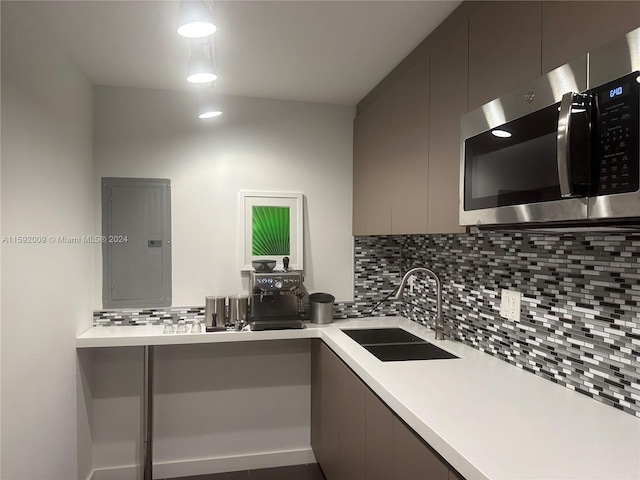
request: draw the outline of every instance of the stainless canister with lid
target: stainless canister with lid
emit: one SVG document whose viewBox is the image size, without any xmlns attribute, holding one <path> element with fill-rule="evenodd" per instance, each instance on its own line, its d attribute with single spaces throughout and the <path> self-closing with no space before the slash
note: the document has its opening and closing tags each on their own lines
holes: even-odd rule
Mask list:
<svg viewBox="0 0 640 480">
<path fill-rule="evenodd" d="M 321 324 L 328 324 L 333 322 L 333 311 L 335 299 L 333 295 L 326 293 L 314 293 L 309 295 L 310 315 L 310 319 L 312 323 Z"/>
<path fill-rule="evenodd" d="M 247 319 L 248 313 L 249 300 L 248 296 L 240 295 L 234 295 L 229 297 L 229 323 L 239 330 L 245 325 Z"/>
<path fill-rule="evenodd" d="M 205 299 L 205 325 L 210 326 L 225 327 L 226 323 L 226 296 L 207 296 Z"/>
</svg>

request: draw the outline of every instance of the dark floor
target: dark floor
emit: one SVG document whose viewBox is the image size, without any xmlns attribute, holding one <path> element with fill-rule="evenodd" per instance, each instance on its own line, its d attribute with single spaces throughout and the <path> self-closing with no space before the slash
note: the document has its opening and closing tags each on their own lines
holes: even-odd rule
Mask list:
<svg viewBox="0 0 640 480">
<path fill-rule="evenodd" d="M 318 465 L 314 463 L 315 464 L 299 465 L 256 470 L 192 476 L 176 478 L 171 480 L 326 480 Z"/>
</svg>

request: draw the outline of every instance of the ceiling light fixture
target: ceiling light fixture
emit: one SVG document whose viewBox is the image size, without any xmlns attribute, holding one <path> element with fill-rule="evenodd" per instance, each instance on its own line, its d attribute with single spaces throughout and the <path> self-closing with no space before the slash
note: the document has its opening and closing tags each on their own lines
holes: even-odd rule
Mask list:
<svg viewBox="0 0 640 480">
<path fill-rule="evenodd" d="M 213 61 L 211 57 L 206 55 L 204 51 L 204 44 L 201 49 L 197 49 L 193 51 L 188 63 L 187 70 L 187 82 L 200 84 L 212 82 L 216 80 L 217 76 L 214 71 Z"/>
<path fill-rule="evenodd" d="M 212 35 L 218 29 L 213 22 L 212 10 L 203 0 L 195 1 L 182 1 L 179 6 L 178 13 L 178 22 L 177 33 L 183 37 L 192 38 L 200 38 Z"/>
<path fill-rule="evenodd" d="M 215 110 L 210 110 L 212 111 L 207 111 L 199 114 L 199 118 L 202 119 L 207 119 L 216 117 L 221 115 L 223 111 Z"/>
<path fill-rule="evenodd" d="M 198 115 L 199 119 L 210 119 L 221 115 L 222 111 L 218 109 L 213 100 L 213 82 L 218 78 L 215 72 L 215 54 L 212 34 L 216 31 L 216 27 L 213 23 L 213 2 L 206 2 L 202 0 L 182 1 L 179 6 L 178 13 L 178 23 L 177 34 L 191 39 L 191 56 L 188 61 L 186 78 L 188 82 L 201 85 L 208 84 L 209 88 L 199 108 Z"/>
<path fill-rule="evenodd" d="M 219 102 L 214 93 L 214 85 L 210 84 L 206 92 L 202 92 L 200 99 L 199 98 L 198 117 L 201 119 L 210 119 L 222 115 L 222 112 L 219 108 Z"/>
</svg>

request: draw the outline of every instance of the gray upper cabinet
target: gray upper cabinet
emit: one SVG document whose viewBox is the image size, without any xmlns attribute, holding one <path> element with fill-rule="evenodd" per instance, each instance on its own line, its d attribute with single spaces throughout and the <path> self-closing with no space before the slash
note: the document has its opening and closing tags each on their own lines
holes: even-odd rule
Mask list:
<svg viewBox="0 0 640 480">
<path fill-rule="evenodd" d="M 354 194 L 353 203 L 354 207 L 353 230 L 354 235 L 381 234 L 391 233 L 391 208 L 389 186 L 389 175 L 391 171 L 391 165 L 385 162 L 389 148 L 387 141 L 391 134 L 385 112 L 394 103 L 387 95 L 383 95 L 377 102 L 373 104 L 364 112 L 358 115 L 354 122 Z"/>
<path fill-rule="evenodd" d="M 427 231 L 431 233 L 452 233 L 465 231 L 459 226 L 458 215 L 459 198 L 458 187 L 460 171 L 460 117 L 467 112 L 468 104 L 468 36 L 466 23 L 458 26 L 443 39 L 442 46 L 431 54 L 430 78 L 430 107 L 429 136 L 429 171 L 427 187 L 428 222 Z"/>
<path fill-rule="evenodd" d="M 427 195 L 425 187 L 428 173 L 429 69 L 428 58 L 424 58 L 393 84 L 363 112 L 359 113 L 354 123 L 354 203 L 353 234 L 358 235 L 367 235 L 399 233 L 425 233 L 427 226 Z"/>
<path fill-rule="evenodd" d="M 543 73 L 550 71 L 593 49 L 612 41 L 640 26 L 640 2 L 636 1 L 543 1 L 542 6 L 542 67 Z"/>
<path fill-rule="evenodd" d="M 515 89 L 541 75 L 541 21 L 542 2 L 514 1 L 487 2 L 469 17 L 469 110 L 473 110 L 503 94 Z"/>
<path fill-rule="evenodd" d="M 102 187 L 103 273 L 103 307 L 108 308 L 171 306 L 171 262 L 170 181 L 166 179 L 102 178 Z"/>
<path fill-rule="evenodd" d="M 427 190 L 425 186 L 428 181 L 429 167 L 428 163 L 429 93 L 429 57 L 422 59 L 395 84 L 390 91 L 394 98 L 393 109 L 389 112 L 393 136 L 388 139 L 389 150 L 387 160 L 392 167 L 389 190 L 391 194 L 391 234 L 427 233 Z"/>
</svg>

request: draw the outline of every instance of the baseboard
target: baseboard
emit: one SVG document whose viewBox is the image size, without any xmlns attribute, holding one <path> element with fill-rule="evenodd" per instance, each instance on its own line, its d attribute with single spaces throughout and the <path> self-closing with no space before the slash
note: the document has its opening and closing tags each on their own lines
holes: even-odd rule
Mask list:
<svg viewBox="0 0 640 480">
<path fill-rule="evenodd" d="M 160 479 L 227 472 L 258 469 L 292 465 L 307 464 L 316 462 L 312 449 L 307 447 L 306 449 L 250 454 L 245 455 L 167 462 L 154 463 L 153 472 L 153 478 Z M 95 469 L 89 480 L 137 480 L 140 476 L 140 466 L 124 466 L 108 468 Z"/>
</svg>

